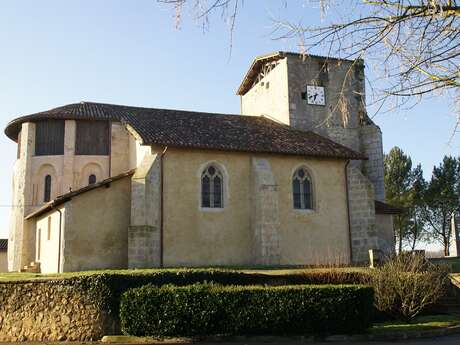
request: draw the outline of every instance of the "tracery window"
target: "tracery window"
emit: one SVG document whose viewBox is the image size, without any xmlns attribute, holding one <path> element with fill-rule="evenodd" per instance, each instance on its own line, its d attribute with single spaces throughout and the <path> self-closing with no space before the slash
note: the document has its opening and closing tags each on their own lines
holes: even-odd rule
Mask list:
<svg viewBox="0 0 460 345">
<path fill-rule="evenodd" d="M 305 168 L 300 168 L 295 171 L 292 181 L 293 195 L 293 205 L 295 209 L 313 209 L 313 205 L 312 184 L 310 176 Z"/>
<path fill-rule="evenodd" d="M 205 208 L 223 208 L 223 176 L 221 172 L 218 168 L 213 165 L 209 165 L 203 172 L 201 176 L 201 206 Z"/>
</svg>

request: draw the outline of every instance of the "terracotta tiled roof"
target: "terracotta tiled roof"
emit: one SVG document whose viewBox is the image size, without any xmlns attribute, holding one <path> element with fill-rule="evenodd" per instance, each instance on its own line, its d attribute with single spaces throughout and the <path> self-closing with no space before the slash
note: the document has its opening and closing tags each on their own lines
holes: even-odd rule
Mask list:
<svg viewBox="0 0 460 345">
<path fill-rule="evenodd" d="M 137 107 L 87 102 L 81 102 L 18 118 L 9 123 L 4 131 L 11 139 L 16 140 L 21 123 L 28 121 L 36 121 L 44 119 L 68 119 L 111 120 L 123 122 L 133 128 L 145 145 L 160 145 L 165 146 L 263 153 L 272 153 L 344 159 L 367 159 L 363 155 L 312 132 L 297 130 L 264 117 L 235 115 Z"/>
<path fill-rule="evenodd" d="M 7 250 L 8 246 L 8 239 L 0 239 L 0 251 L 2 251 Z"/>
<path fill-rule="evenodd" d="M 375 201 L 375 213 L 378 214 L 398 214 L 402 213 L 402 209 L 383 202 L 376 200 Z"/>
</svg>

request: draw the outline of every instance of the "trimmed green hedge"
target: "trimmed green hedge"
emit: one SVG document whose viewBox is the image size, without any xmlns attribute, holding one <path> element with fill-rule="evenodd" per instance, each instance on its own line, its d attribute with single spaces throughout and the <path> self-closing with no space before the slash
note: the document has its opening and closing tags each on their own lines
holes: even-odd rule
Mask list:
<svg viewBox="0 0 460 345">
<path fill-rule="evenodd" d="M 183 287 L 171 286 L 157 287 L 150 285 L 126 291 L 121 297 L 120 314 L 122 330 L 125 334 L 141 336 L 187 336 L 221 334 L 231 335 L 246 334 L 292 334 L 357 332 L 366 329 L 371 324 L 373 299 L 373 290 L 368 286 L 332 286 L 328 285 L 320 286 L 303 285 L 270 287 L 254 286 L 223 286 L 203 284 L 197 284 Z"/>
<path fill-rule="evenodd" d="M 158 287 L 165 285 L 185 286 L 200 283 L 210 283 L 222 285 L 254 285 L 271 286 L 317 284 L 361 284 L 367 282 L 367 272 L 345 272 L 337 270 L 314 271 L 298 272 L 280 275 L 263 273 L 247 273 L 239 271 L 226 269 L 158 269 L 156 270 L 108 271 L 104 273 L 88 273 L 84 275 L 69 278 L 65 278 L 67 283 L 93 293 L 95 297 L 113 317 L 118 318 L 120 298 L 124 291 L 150 284 Z"/>
</svg>

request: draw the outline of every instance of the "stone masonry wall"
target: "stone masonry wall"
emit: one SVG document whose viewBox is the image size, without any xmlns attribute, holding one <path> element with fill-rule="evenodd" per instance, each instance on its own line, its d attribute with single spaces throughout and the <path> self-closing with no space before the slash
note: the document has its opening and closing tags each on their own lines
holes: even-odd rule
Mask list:
<svg viewBox="0 0 460 345">
<path fill-rule="evenodd" d="M 368 254 L 368 249 L 379 249 L 379 243 L 376 229 L 375 218 L 374 191 L 372 183 L 363 175 L 359 169 L 352 167 L 348 167 L 349 202 L 351 233 L 352 257 L 353 264 L 362 264 L 367 263 L 369 259 Z"/>
<path fill-rule="evenodd" d="M 0 283 L 0 341 L 82 341 L 99 340 L 104 334 L 112 334 L 116 326 L 115 322 L 97 303 L 88 293 L 63 280 L 49 281 L 19 282 Z"/>
<path fill-rule="evenodd" d="M 280 249 L 280 227 L 278 203 L 278 194 L 276 182 L 268 160 L 257 158 L 252 158 L 252 176 L 253 182 L 252 205 L 253 209 L 252 216 L 253 247 L 254 263 L 264 265 L 275 265 L 280 263 L 281 252 Z"/>
<path fill-rule="evenodd" d="M 128 268 L 148 268 L 160 266 L 161 255 L 160 250 L 160 230 L 161 216 L 160 212 L 161 204 L 161 159 L 160 154 L 150 153 L 146 153 L 142 162 L 136 171 L 132 178 L 131 199 L 131 220 L 128 232 Z"/>
<path fill-rule="evenodd" d="M 327 135 L 325 130 L 332 127 L 355 128 L 360 127 L 360 118 L 362 114 L 364 89 L 361 80 L 364 74 L 360 63 L 354 65 L 351 61 L 320 58 L 310 56 L 306 57 L 291 55 L 287 57 L 288 69 L 288 81 L 290 125 L 301 130 L 312 130 L 321 135 Z M 325 105 L 321 106 L 308 104 L 301 94 L 306 91 L 306 85 L 314 85 L 323 86 L 325 91 Z"/>
<path fill-rule="evenodd" d="M 370 179 L 374 186 L 375 196 L 376 199 L 385 202 L 384 169 L 384 158 L 382 138 L 382 134 L 379 127 L 373 124 L 360 127 L 361 150 L 369 159 L 363 162 L 363 173 Z"/>
<path fill-rule="evenodd" d="M 26 226 L 24 218 L 30 210 L 31 200 L 31 158 L 34 152 L 35 124 L 31 123 L 23 123 L 21 131 L 20 150 L 20 158 L 15 162 L 13 174 L 13 197 L 12 204 L 17 206 L 11 209 L 9 234 L 8 253 L 8 271 L 19 271 L 23 264 L 27 263 L 28 256 L 24 248 L 24 229 Z"/>
</svg>

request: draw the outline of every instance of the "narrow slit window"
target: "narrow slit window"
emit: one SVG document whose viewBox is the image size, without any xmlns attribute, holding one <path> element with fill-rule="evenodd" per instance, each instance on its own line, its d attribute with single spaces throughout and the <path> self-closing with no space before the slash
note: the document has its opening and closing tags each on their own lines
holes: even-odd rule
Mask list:
<svg viewBox="0 0 460 345">
<path fill-rule="evenodd" d="M 209 165 L 203 172 L 201 178 L 201 206 L 205 208 L 223 208 L 223 176 L 219 169 L 213 165 Z"/>
<path fill-rule="evenodd" d="M 293 176 L 292 184 L 293 192 L 293 203 L 294 209 L 313 209 L 313 205 L 312 184 L 311 179 L 307 171 L 303 167 L 296 170 Z"/>
<path fill-rule="evenodd" d="M 50 175 L 46 175 L 44 181 L 44 202 L 49 202 L 51 199 L 51 189 L 52 179 Z"/>
<path fill-rule="evenodd" d="M 91 174 L 88 179 L 88 185 L 90 185 L 95 184 L 97 179 L 96 180 L 96 176 L 93 174 Z"/>
</svg>

